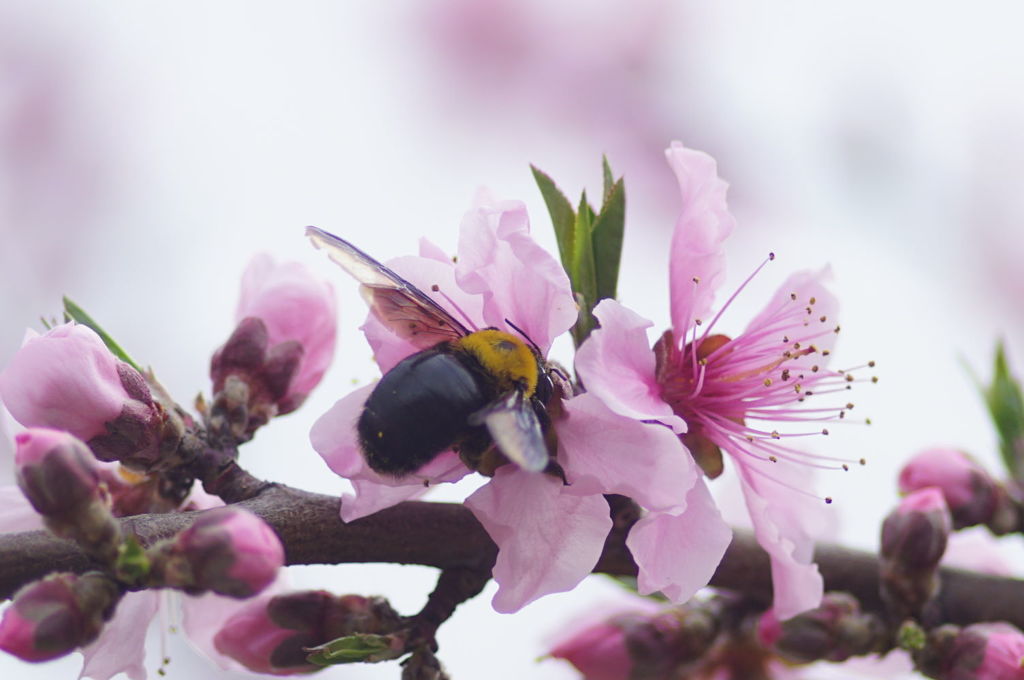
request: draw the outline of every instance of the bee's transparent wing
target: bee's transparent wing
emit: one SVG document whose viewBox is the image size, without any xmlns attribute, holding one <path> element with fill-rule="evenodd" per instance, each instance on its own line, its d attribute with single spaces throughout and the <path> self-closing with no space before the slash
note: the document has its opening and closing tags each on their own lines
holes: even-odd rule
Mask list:
<svg viewBox="0 0 1024 680">
<path fill-rule="evenodd" d="M 521 390 L 514 390 L 470 417 L 470 424 L 484 424 L 498 448 L 505 456 L 525 470 L 533 472 L 541 472 L 547 468 L 549 461 L 548 452 L 540 423 L 530 401 L 525 398 Z"/>
<path fill-rule="evenodd" d="M 384 265 L 343 239 L 315 227 L 306 227 L 306 233 L 316 247 L 326 251 L 330 259 L 361 283 L 361 293 L 376 317 L 400 337 L 411 342 L 419 348 L 425 349 L 445 340 L 452 340 L 468 335 L 470 331 L 421 290 Z"/>
</svg>

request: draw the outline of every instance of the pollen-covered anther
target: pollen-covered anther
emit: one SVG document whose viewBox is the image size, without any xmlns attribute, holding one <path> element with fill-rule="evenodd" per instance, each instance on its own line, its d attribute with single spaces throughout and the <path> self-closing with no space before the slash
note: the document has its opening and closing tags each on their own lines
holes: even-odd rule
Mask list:
<svg viewBox="0 0 1024 680">
<path fill-rule="evenodd" d="M 818 365 L 814 365 L 810 368 L 813 373 L 817 373 L 819 371 L 819 367 Z"/>
<path fill-rule="evenodd" d="M 831 353 L 831 351 L 827 349 L 826 350 L 822 350 L 822 356 L 829 356 Z"/>
<path fill-rule="evenodd" d="M 872 360 L 867 363 L 868 368 L 869 367 L 875 367 L 876 363 L 874 360 Z"/>
<path fill-rule="evenodd" d="M 781 439 L 781 435 L 777 430 L 773 430 L 770 434 L 771 438 L 774 439 Z"/>
<path fill-rule="evenodd" d="M 846 374 L 845 377 L 846 382 L 853 382 L 855 379 L 853 375 L 851 374 Z"/>
<path fill-rule="evenodd" d="M 833 500 L 831 497 L 825 497 L 824 501 L 825 501 L 826 504 L 832 504 Z"/>
<path fill-rule="evenodd" d="M 790 342 L 790 340 L 788 336 L 784 336 L 783 339 L 783 343 L 785 344 L 789 344 Z"/>
<path fill-rule="evenodd" d="M 692 279 L 693 283 L 695 284 L 699 284 L 700 282 L 700 277 L 696 276 L 695 275 Z"/>
<path fill-rule="evenodd" d="M 827 428 L 823 428 L 821 432 L 821 434 L 826 436 L 829 435 L 829 431 Z"/>
<path fill-rule="evenodd" d="M 839 413 L 839 417 L 840 419 L 844 419 L 845 417 L 845 411 L 841 410 Z"/>
<path fill-rule="evenodd" d="M 706 366 L 708 362 L 707 358 L 703 357 L 698 360 L 698 365 L 702 366 Z"/>
<path fill-rule="evenodd" d="M 800 393 L 802 389 L 802 388 L 801 384 L 797 383 L 795 384 L 794 385 L 794 390 L 796 393 Z"/>
<path fill-rule="evenodd" d="M 812 296 L 812 297 L 809 298 L 809 303 L 812 305 L 816 304 L 816 298 Z"/>
<path fill-rule="evenodd" d="M 781 379 L 784 381 L 788 381 L 790 378 L 790 370 L 788 369 L 784 369 L 781 374 Z"/>
<path fill-rule="evenodd" d="M 825 323 L 827 320 L 827 316 L 823 315 L 820 318 L 819 316 L 819 320 L 821 323 Z"/>
<path fill-rule="evenodd" d="M 865 458 L 860 458 L 859 461 L 858 461 L 861 466 L 865 466 L 867 461 L 866 460 Z"/>
<path fill-rule="evenodd" d="M 774 260 L 776 256 L 774 252 L 769 252 L 769 256 L 768 257 L 769 261 L 774 261 Z"/>
<path fill-rule="evenodd" d="M 841 326 L 837 325 L 833 330 L 833 332 L 838 334 L 840 332 L 841 328 Z"/>
<path fill-rule="evenodd" d="M 773 463 L 777 463 L 778 462 L 778 458 L 774 455 L 770 455 L 768 458 L 769 461 Z"/>
<path fill-rule="evenodd" d="M 439 285 L 435 283 L 430 286 L 431 291 L 434 292 L 438 292 L 440 291 L 440 287 Z"/>
<path fill-rule="evenodd" d="M 790 297 L 792 301 L 796 301 L 797 300 L 797 296 L 796 293 L 792 293 L 791 292 Z"/>
<path fill-rule="evenodd" d="M 873 383 L 877 383 L 879 379 L 877 376 L 872 376 L 871 378 L 871 382 Z"/>
<path fill-rule="evenodd" d="M 809 306 L 807 306 L 806 308 L 805 306 L 805 310 L 808 316 L 813 314 L 813 308 Z"/>
<path fill-rule="evenodd" d="M 700 319 L 695 319 L 694 322 L 696 326 L 701 326 L 702 324 L 702 320 Z"/>
<path fill-rule="evenodd" d="M 870 418 L 866 418 L 865 420 L 865 424 L 867 425 L 871 425 L 872 423 L 871 419 Z"/>
<path fill-rule="evenodd" d="M 842 466 L 843 471 L 849 471 L 849 465 L 845 463 L 843 463 Z"/>
<path fill-rule="evenodd" d="M 848 402 L 845 406 L 846 409 L 848 410 L 852 410 L 854 407 L 854 403 L 850 402 Z"/>
<path fill-rule="evenodd" d="M 766 387 L 770 387 L 773 383 L 772 379 L 770 378 L 765 378 L 762 384 Z"/>
<path fill-rule="evenodd" d="M 798 342 L 794 342 L 793 345 L 792 344 L 794 350 L 798 350 L 801 348 L 801 344 Z"/>
</svg>

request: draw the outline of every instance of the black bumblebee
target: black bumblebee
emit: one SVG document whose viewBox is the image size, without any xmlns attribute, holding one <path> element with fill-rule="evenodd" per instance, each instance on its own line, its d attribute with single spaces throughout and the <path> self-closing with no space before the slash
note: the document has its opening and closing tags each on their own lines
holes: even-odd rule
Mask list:
<svg viewBox="0 0 1024 680">
<path fill-rule="evenodd" d="M 312 226 L 306 232 L 316 247 L 326 250 L 330 258 L 361 283 L 361 291 L 375 316 L 399 336 L 422 350 L 402 360 L 383 376 L 369 396 L 357 424 L 360 446 L 369 467 L 382 474 L 401 476 L 413 473 L 449 447 L 455 449 L 468 467 L 489 475 L 508 459 L 527 471 L 546 471 L 565 478 L 553 457 L 556 450 L 547 406 L 557 388 L 537 345 L 495 328 L 471 331 L 424 292 L 346 241 Z M 560 380 L 558 390 L 565 391 Z"/>
</svg>

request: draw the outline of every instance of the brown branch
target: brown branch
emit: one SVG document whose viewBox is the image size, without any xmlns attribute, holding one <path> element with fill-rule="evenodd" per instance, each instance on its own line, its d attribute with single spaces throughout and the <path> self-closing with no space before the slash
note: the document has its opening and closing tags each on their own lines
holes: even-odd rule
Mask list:
<svg viewBox="0 0 1024 680">
<path fill-rule="evenodd" d="M 496 546 L 468 509 L 459 504 L 406 502 L 346 525 L 338 519 L 339 499 L 280 486 L 272 486 L 258 496 L 237 504 L 259 515 L 275 528 L 286 546 L 287 564 L 393 563 L 426 565 L 445 570 L 477 570 L 490 568 L 497 551 Z M 943 568 L 940 603 L 943 621 L 962 625 L 985 620 L 1006 620 L 1024 629 L 1024 581 Z M 95 566 L 76 545 L 40 531 L 0 535 L 0 598 L 9 597 L 17 588 L 52 571 L 84 571 Z M 884 608 L 878 595 L 878 562 L 874 555 L 829 544 L 820 544 L 815 554 L 827 589 L 851 592 L 867 610 L 882 612 Z M 767 604 L 771 596 L 769 560 L 749 532 L 738 531 L 711 583 L 716 586 L 736 590 Z M 133 516 L 120 520 L 124 532 L 135 534 L 144 546 L 175 534 L 191 522 L 196 513 Z M 624 529 L 619 527 L 610 534 L 603 554 L 593 571 L 615 575 L 635 575 L 636 567 L 624 544 Z"/>
</svg>

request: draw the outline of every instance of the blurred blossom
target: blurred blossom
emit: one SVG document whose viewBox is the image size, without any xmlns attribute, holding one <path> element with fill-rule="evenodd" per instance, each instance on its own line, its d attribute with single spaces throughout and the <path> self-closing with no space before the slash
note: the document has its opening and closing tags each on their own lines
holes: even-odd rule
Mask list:
<svg viewBox="0 0 1024 680">
<path fill-rule="evenodd" d="M 428 80 L 449 85 L 440 89 L 448 106 L 453 98 L 464 119 L 466 106 L 474 110 L 473 118 L 491 121 L 497 116 L 505 118 L 501 126 L 527 125 L 559 129 L 561 135 L 576 135 L 609 155 L 617 168 L 623 169 L 645 199 L 658 204 L 670 186 L 651 160 L 679 123 L 678 96 L 687 85 L 665 73 L 676 65 L 668 59 L 673 45 L 688 38 L 678 33 L 679 8 L 664 0 L 640 0 L 628 3 L 570 3 L 563 5 L 527 0 L 445 0 L 427 4 L 416 30 L 437 70 Z"/>
<path fill-rule="evenodd" d="M 956 449 L 937 447 L 922 451 L 904 465 L 899 475 L 899 489 L 901 493 L 907 494 L 926 487 L 936 487 L 941 490 L 953 518 L 955 529 L 987 522 L 995 511 L 1000 491 L 995 480 L 969 455 Z"/>
</svg>

